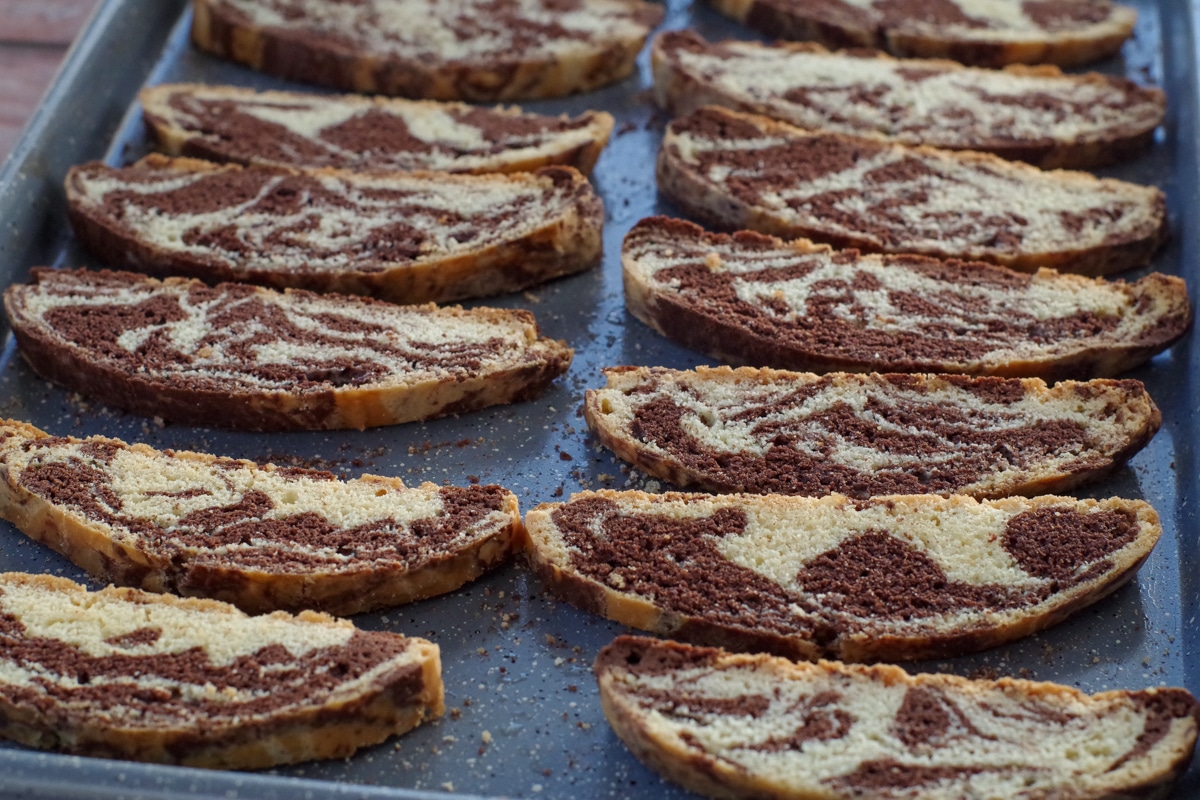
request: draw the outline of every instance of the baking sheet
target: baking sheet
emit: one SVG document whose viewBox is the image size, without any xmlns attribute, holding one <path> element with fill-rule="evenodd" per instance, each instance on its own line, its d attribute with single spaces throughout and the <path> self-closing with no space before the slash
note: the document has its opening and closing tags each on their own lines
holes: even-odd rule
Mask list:
<svg viewBox="0 0 1200 800">
<path fill-rule="evenodd" d="M 354 619 L 359 626 L 428 637 L 442 647 L 448 716 L 341 762 L 312 763 L 255 774 L 231 774 L 59 756 L 0 743 L 0 794 L 6 797 L 293 798 L 495 796 L 528 797 L 691 797 L 639 764 L 612 734 L 600 711 L 589 666 L 598 650 L 624 628 L 555 601 L 520 563 L 515 563 L 451 595 Z M 617 117 L 617 127 L 592 179 L 607 205 L 603 268 L 519 293 L 472 304 L 529 308 L 549 336 L 566 339 L 577 350 L 572 369 L 544 396 L 535 401 L 432 422 L 354 432 L 245 434 L 160 424 L 80 399 L 35 377 L 16 354 L 6 323 L 0 365 L 0 412 L 57 434 L 114 436 L 147 444 L 329 469 L 346 477 L 372 473 L 465 485 L 474 477 L 515 491 L 524 510 L 584 488 L 658 489 L 660 485 L 625 467 L 588 437 L 579 409 L 585 389 L 601 385 L 600 368 L 611 364 L 641 364 L 688 368 L 711 360 L 668 343 L 625 312 L 618 263 L 621 239 L 638 218 L 676 211 L 655 193 L 652 164 L 666 119 L 651 103 L 647 57 L 643 52 L 639 75 L 607 89 L 577 98 L 524 104 L 531 110 L 553 113 L 603 107 Z M 1097 497 L 1119 495 L 1147 499 L 1163 516 L 1164 537 L 1133 583 L 1047 633 L 979 655 L 909 666 L 975 676 L 1016 676 L 1062 682 L 1089 691 L 1181 684 L 1200 696 L 1200 542 L 1197 537 L 1197 356 L 1189 338 L 1136 372 L 1164 412 L 1163 429 L 1128 467 L 1084 494 Z M 124 164 L 148 151 L 133 95 L 143 84 L 185 80 L 287 88 L 284 83 L 196 52 L 187 43 L 188 10 L 182 0 L 103 0 L 13 155 L 0 172 L 0 285 L 25 280 L 31 265 L 99 266 L 73 244 L 66 219 L 60 181 L 69 165 L 96 158 Z M 1158 185 L 1166 191 L 1174 237 L 1151 268 L 1185 277 L 1196 302 L 1200 168 L 1197 163 L 1197 65 L 1195 4 L 1144 0 L 1135 37 L 1105 69 L 1164 87 L 1171 107 L 1153 151 L 1105 175 Z M 89 582 L 79 569 L 0 521 L 0 570 L 47 572 Z M 702 5 L 671 0 L 663 28 L 694 27 L 708 38 L 759 38 Z M 1200 797 L 1200 768 L 1192 767 L 1173 797 Z"/>
</svg>

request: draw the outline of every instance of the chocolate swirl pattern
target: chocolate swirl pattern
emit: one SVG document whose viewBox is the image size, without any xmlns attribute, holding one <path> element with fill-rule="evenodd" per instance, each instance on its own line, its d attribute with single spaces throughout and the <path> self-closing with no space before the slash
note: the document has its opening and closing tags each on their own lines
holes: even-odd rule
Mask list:
<svg viewBox="0 0 1200 800">
<path fill-rule="evenodd" d="M 1182 278 L 1154 273 L 1130 284 L 1041 271 L 1030 276 L 980 263 L 944 262 L 922 257 L 865 255 L 741 232 L 731 236 L 710 234 L 685 221 L 656 217 L 640 221 L 626 237 L 622 251 L 626 305 L 636 317 L 678 343 L 733 363 L 812 371 L 942 372 L 1051 378 L 1109 376 L 1142 363 L 1187 333 L 1193 313 Z"/>
<path fill-rule="evenodd" d="M 200 0 L 195 6 L 191 39 L 201 48 L 282 78 L 361 92 L 441 100 L 489 101 L 554 97 L 596 89 L 628 76 L 649 32 L 664 17 L 662 6 L 638 0 L 511 0 L 502 4 L 485 0 L 453 0 L 430 3 L 413 0 Z"/>
<path fill-rule="evenodd" d="M 965 67 L 947 60 L 894 59 L 875 51 L 831 52 L 814 43 L 770 44 L 732 40 L 709 44 L 692 31 L 672 31 L 657 36 L 652 49 L 656 96 L 660 105 L 681 116 L 708 104 L 768 116 L 800 127 L 948 149 L 986 151 L 1046 168 L 1088 168 L 1132 157 L 1149 145 L 1165 113 L 1165 94 L 1156 88 L 1143 88 L 1128 79 L 1098 74 L 1067 75 L 1053 68 L 993 70 Z"/>
<path fill-rule="evenodd" d="M 1114 55 L 1132 34 L 1137 15 L 1135 9 L 1106 0 L 1016 0 L 1000 3 L 983 0 L 710 0 L 716 9 L 775 38 L 818 41 L 833 47 L 875 47 L 899 56 L 942 57 L 984 67 L 1018 63 L 1074 66 Z"/>
<path fill-rule="evenodd" d="M 39 374 L 83 394 L 121 408 L 191 424 L 254 430 L 363 428 L 459 413 L 535 397 L 568 368 L 573 353 L 563 342 L 541 338 L 533 315 L 523 310 L 396 305 L 368 299 L 294 291 L 281 293 L 242 284 L 208 285 L 183 279 L 160 281 L 131 273 L 34 269 L 32 284 L 15 284 L 5 292 L 5 306 L 23 355 Z"/>
<path fill-rule="evenodd" d="M 514 108 L 482 108 L 465 104 L 277 91 L 257 91 L 237 87 L 194 84 L 164 84 L 142 90 L 139 95 L 144 117 L 165 153 L 223 162 L 383 172 L 433 170 L 460 173 L 519 172 L 556 164 L 570 166 L 589 174 L 614 125 L 612 114 L 592 111 L 573 117 L 524 113 Z"/>
<path fill-rule="evenodd" d="M 267 465 L 191 452 L 163 451 L 114 439 L 53 437 L 24 423 L 5 421 L 0 427 L 0 514 L 29 536 L 57 550 L 102 580 L 152 591 L 213 598 L 234 604 L 249 612 L 314 609 L 342 615 L 368 611 L 450 592 L 507 560 L 521 525 L 516 496 L 498 486 L 440 487 L 429 482 L 409 489 L 399 479 L 371 476 L 342 482 L 329 472 Z"/>
<path fill-rule="evenodd" d="M 567 503 L 541 505 L 526 514 L 530 563 L 552 592 L 583 609 L 641 629 L 698 643 L 805 658 L 831 657 L 855 661 L 937 658 L 985 649 L 1049 627 L 1128 581 L 1162 535 L 1156 512 L 1145 502 L 1117 499 L 1098 501 L 1051 496 L 981 501 L 959 495 L 894 495 L 855 501 L 839 494 L 815 498 L 770 495 L 701 495 L 601 491 L 576 493 Z"/>
<path fill-rule="evenodd" d="M 966 797 L 1073 798 L 1162 797 L 1187 767 L 1200 725 L 1200 703 L 1185 689 L 1170 688 L 1085 694 L 1068 686 L 1012 679 L 970 680 L 948 675 L 912 675 L 892 665 L 856 666 L 829 662 L 797 663 L 762 655 L 741 655 L 636 637 L 621 637 L 600 652 L 594 666 L 607 719 L 633 753 L 661 773 L 692 790 L 713 797 L 878 798 L 882 800 L 959 800 Z"/>
<path fill-rule="evenodd" d="M 1140 450 L 1158 429 L 1162 416 L 1139 381 L 1060 382 L 1051 388 L 1040 380 L 888 374 L 878 375 L 790 373 L 767 369 L 698 368 L 693 371 L 628 367 L 606 369 L 607 386 L 587 391 L 584 410 L 589 425 L 603 444 L 645 472 L 688 490 L 817 496 L 836 492 L 857 498 L 887 494 L 958 493 L 984 498 L 1061 492 L 1104 475 Z"/>
<path fill-rule="evenodd" d="M 870 252 L 907 253 L 985 261 L 1029 272 L 1045 267 L 1086 275 L 1100 275 L 1145 265 L 1166 237 L 1165 197 L 1160 190 L 1079 172 L 1046 171 L 986 154 L 908 147 L 866 138 L 805 130 L 760 116 L 707 107 L 668 125 L 657 162 L 658 186 L 690 214 L 725 228 L 746 228 L 789 238 L 802 237 Z"/>
<path fill-rule="evenodd" d="M 65 183 L 72 225 L 85 246 L 108 264 L 131 267 L 159 275 L 181 275 L 214 282 L 237 280 L 275 287 L 370 295 L 402 303 L 439 302 L 508 292 L 596 266 L 601 256 L 602 203 L 584 177 L 570 167 L 548 167 L 533 174 L 472 176 L 436 173 L 362 174 L 334 170 L 300 171 L 262 167 L 218 166 L 209 162 L 152 155 L 131 167 L 113 168 L 97 163 L 71 168 Z"/>
<path fill-rule="evenodd" d="M 429 642 L 392 633 L 357 630 L 351 623 L 308 611 L 295 617 L 280 613 L 250 618 L 228 604 L 111 588 L 93 592 L 62 578 L 0 573 L 0 733 L 26 745 L 75 754 L 219 768 L 260 768 L 318 758 L 342 758 L 444 713 L 438 648 Z"/>
</svg>

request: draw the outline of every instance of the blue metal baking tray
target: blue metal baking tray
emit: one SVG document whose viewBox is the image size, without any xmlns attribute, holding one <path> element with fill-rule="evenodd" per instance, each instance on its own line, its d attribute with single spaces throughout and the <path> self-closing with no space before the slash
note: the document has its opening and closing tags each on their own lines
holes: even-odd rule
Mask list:
<svg viewBox="0 0 1200 800">
<path fill-rule="evenodd" d="M 46 754 L 0 743 L 0 796 L 16 798 L 422 798 L 454 796 L 687 798 L 691 795 L 638 764 L 602 719 L 590 667 L 597 650 L 625 629 L 550 598 L 520 562 L 445 597 L 355 618 L 360 626 L 428 637 L 441 646 L 449 712 L 445 718 L 347 759 L 250 774 L 192 770 Z M 512 488 L 525 510 L 590 487 L 657 489 L 658 485 L 621 464 L 589 438 L 579 411 L 585 389 L 603 384 L 599 369 L 616 363 L 692 367 L 709 359 L 674 346 L 632 318 L 624 309 L 619 258 L 621 238 L 641 216 L 676 211 L 656 194 L 652 166 L 666 117 L 652 106 L 646 53 L 638 75 L 610 88 L 572 99 L 525 104 L 532 110 L 554 113 L 602 107 L 617 116 L 617 129 L 593 176 L 606 205 L 605 256 L 602 268 L 480 304 L 529 308 L 548 335 L 565 339 L 577 350 L 571 371 L 538 400 L 443 420 L 359 432 L 250 434 L 162 425 L 89 402 L 37 378 L 17 356 L 5 323 L 0 361 L 0 413 L 62 435 L 103 434 L 165 447 L 323 467 L 348 477 L 366 472 L 465 485 L 472 476 Z M 1088 495 L 1143 497 L 1159 509 L 1166 533 L 1132 584 L 1044 634 L 979 655 L 908 667 L 970 675 L 1012 675 L 1062 682 L 1088 691 L 1181 684 L 1200 696 L 1200 493 L 1197 353 L 1190 338 L 1131 374 L 1144 381 L 1165 415 L 1162 429 L 1147 449 Z M 32 265 L 96 265 L 73 243 L 60 184 L 69 165 L 93 159 L 125 164 L 148 151 L 134 95 L 142 85 L 182 79 L 281 88 L 279 81 L 199 53 L 188 45 L 189 10 L 183 0 L 103 0 L 11 157 L 0 170 L 0 285 L 25 280 Z M 1136 36 L 1104 69 L 1163 87 L 1171 108 L 1152 151 L 1106 175 L 1158 185 L 1167 192 L 1173 237 L 1151 268 L 1186 277 L 1194 300 L 1200 269 L 1197 3 L 1142 0 Z M 77 568 L 0 521 L 0 570 L 47 572 L 90 582 Z M 757 37 L 701 4 L 670 0 L 664 28 L 694 27 L 708 38 Z M 1173 797 L 1200 798 L 1200 767 L 1192 767 Z"/>
</svg>

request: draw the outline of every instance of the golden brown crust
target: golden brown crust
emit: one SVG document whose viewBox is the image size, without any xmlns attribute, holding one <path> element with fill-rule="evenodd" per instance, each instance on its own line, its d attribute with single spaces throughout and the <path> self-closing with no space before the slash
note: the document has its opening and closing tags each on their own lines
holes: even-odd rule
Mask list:
<svg viewBox="0 0 1200 800">
<path fill-rule="evenodd" d="M 201 181 L 208 175 L 248 170 L 258 174 L 344 181 L 349 186 L 367 180 L 377 190 L 382 179 L 365 179 L 334 169 L 303 170 L 263 166 L 217 165 L 203 160 L 151 155 L 122 173 L 95 163 L 72 168 L 65 179 L 69 218 L 78 241 L 104 264 L 135 269 L 158 277 L 183 276 L 210 282 L 239 281 L 275 288 L 370 296 L 396 303 L 442 303 L 515 291 L 598 266 L 602 255 L 603 205 L 585 177 L 572 167 L 548 167 L 527 175 L 455 175 L 432 172 L 397 173 L 391 176 L 400 192 L 438 191 L 440 186 L 466 193 L 491 186 L 503 191 L 510 185 L 515 193 L 535 188 L 559 199 L 558 208 L 537 209 L 523 220 L 536 219 L 539 223 L 520 235 L 483 235 L 479 245 L 440 250 L 423 241 L 417 257 L 394 260 L 374 255 L 367 244 L 348 242 L 363 249 L 363 263 L 349 262 L 342 268 L 320 268 L 273 255 L 266 245 L 252 259 L 180 247 L 174 239 L 166 246 L 150 238 L 152 232 L 113 214 L 92 190 L 95 178 L 118 185 L 126 174 L 132 182 L 153 174 L 175 174 Z M 226 226 L 236 228 L 233 210 Z M 363 237 L 372 235 L 363 221 Z"/>
<path fill-rule="evenodd" d="M 220 0 L 198 0 L 195 4 L 191 40 L 202 49 L 285 79 L 328 86 L 348 91 L 428 99 L 480 102 L 549 98 L 590 91 L 625 78 L 632 73 L 638 53 L 651 29 L 661 21 L 663 12 L 657 5 L 638 1 L 605 4 L 609 14 L 629 19 L 632 29 L 597 37 L 595 45 L 559 55 L 528 55 L 518 46 L 490 64 L 451 56 L 429 59 L 428 52 L 406 55 L 364 51 L 358 46 L 347 46 L 331 36 L 326 42 L 318 35 L 300 35 L 281 29 L 261 28 L 241 14 L 222 7 Z M 597 26 L 604 26 L 604 17 L 598 16 Z M 429 13 L 427 9 L 416 9 L 413 14 Z"/>
<path fill-rule="evenodd" d="M 231 706 L 247 702 L 229 682 L 227 671 L 200 646 L 195 649 L 196 674 L 160 678 L 139 691 L 144 695 L 162 694 L 157 719 L 137 718 L 123 708 L 122 694 L 138 682 L 134 675 L 111 679 L 112 699 L 98 704 L 83 697 L 71 703 L 33 702 L 20 691 L 0 691 L 0 729 L 6 737 L 29 746 L 81 755 L 221 769 L 260 769 L 308 760 L 348 757 L 361 747 L 376 744 L 445 713 L 439 649 L 428 641 L 391 634 L 371 634 L 398 652 L 393 656 L 378 655 L 379 664 L 351 683 L 321 690 L 320 697 L 282 704 L 278 710 L 254 711 L 250 702 L 241 714 L 232 715 L 218 702 L 219 713 L 205 713 L 204 690 L 218 694 Z M 148 594 L 135 589 L 109 587 L 92 593 L 68 580 L 48 575 L 0 574 L 0 605 L 5 605 L 15 592 L 78 608 L 74 621 L 77 637 L 101 639 L 132 624 L 122 616 L 127 608 L 137 607 L 142 624 L 179 625 L 153 628 L 166 640 L 214 636 L 213 648 L 244 648 L 247 653 L 279 644 L 263 638 L 269 631 L 293 637 L 288 647 L 297 648 L 296 637 L 312 636 L 349 643 L 356 630 L 348 622 L 308 611 L 293 617 L 280 612 L 255 621 L 227 604 L 209 600 Z M 82 689 L 71 674 L 57 675 L 63 663 L 72 664 L 74 643 L 48 638 L 40 651 L 49 657 L 60 648 L 65 660 L 44 662 L 38 681 L 63 681 L 63 697 Z M 25 636 L 44 636 L 40 621 L 17 618 L 11 646 Z M 7 662 L 0 656 L 0 680 L 7 682 L 31 665 Z M 138 647 L 136 659 L 162 654 L 178 660 L 180 654 L 151 645 Z M 87 656 L 97 670 L 106 670 L 103 644 L 95 644 Z M 256 677 L 269 692 L 274 681 L 269 666 Z M 316 684 L 324 664 L 307 666 Z M 245 682 L 258 667 L 246 666 L 241 678 Z M 198 713 L 207 716 L 202 726 L 187 716 Z M 175 696 L 163 687 L 179 679 Z M 337 644 L 327 655 L 337 658 Z M 178 713 L 164 708 L 177 703 Z"/>
<path fill-rule="evenodd" d="M 457 528 L 438 533 L 446 541 L 424 544 L 411 523 L 389 517 L 399 509 L 441 507 L 438 488 L 429 483 L 410 490 L 397 478 L 367 475 L 350 482 L 335 481 L 326 474 L 306 474 L 188 451 L 161 452 L 144 445 L 103 438 L 47 440 L 47 434 L 25 423 L 5 420 L 0 428 L 4 444 L 0 452 L 0 515 L 33 539 L 61 553 L 101 581 L 157 592 L 209 598 L 230 603 L 250 613 L 312 609 L 347 616 L 449 593 L 506 562 L 525 540 L 517 498 L 508 490 L 487 494 Z M 111 521 L 90 517 L 79 503 L 33 491 L 21 482 L 27 467 L 2 454 L 23 442 L 39 453 L 38 469 L 44 469 L 69 450 L 101 447 L 124 455 L 146 474 L 127 474 L 131 466 L 106 472 L 104 465 L 91 466 L 88 478 L 130 508 L 154 490 L 155 474 L 195 475 L 196 491 L 209 491 L 204 481 L 220 471 L 231 479 L 240 473 L 258 478 L 252 487 L 243 486 L 230 497 L 224 513 L 236 516 L 241 507 L 254 502 L 273 510 L 269 519 L 296 526 L 296 541 L 279 549 L 265 527 L 257 544 L 241 543 L 236 554 L 221 557 L 220 525 L 213 523 L 211 544 L 197 537 L 182 512 L 175 511 L 179 527 L 161 527 L 162 522 L 115 515 Z M 392 544 L 375 548 L 370 556 L 341 562 L 332 556 L 346 524 L 323 518 L 317 511 L 285 513 L 300 497 L 329 495 L 329 503 L 368 503 L 359 525 Z M 267 511 L 260 509 L 247 524 L 265 523 Z M 202 514 L 208 509 L 202 503 L 191 513 Z M 372 510 L 365 496 L 379 498 Z"/>
</svg>

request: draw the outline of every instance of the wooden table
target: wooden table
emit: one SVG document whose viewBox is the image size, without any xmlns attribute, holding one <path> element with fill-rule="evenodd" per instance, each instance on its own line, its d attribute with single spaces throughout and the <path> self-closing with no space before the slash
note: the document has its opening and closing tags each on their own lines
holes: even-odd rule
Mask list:
<svg viewBox="0 0 1200 800">
<path fill-rule="evenodd" d="M 0 0 L 0 164 L 8 156 L 25 124 L 46 90 L 69 46 L 88 18 L 98 0 Z"/>
</svg>

